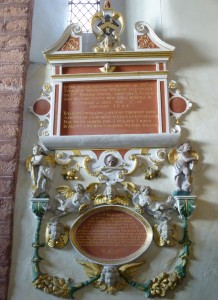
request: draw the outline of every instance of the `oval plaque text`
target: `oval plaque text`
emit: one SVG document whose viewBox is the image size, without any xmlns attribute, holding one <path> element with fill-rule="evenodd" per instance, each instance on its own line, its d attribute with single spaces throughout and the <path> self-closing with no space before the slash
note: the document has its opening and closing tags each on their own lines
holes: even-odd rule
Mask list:
<svg viewBox="0 0 218 300">
<path fill-rule="evenodd" d="M 120 206 L 103 206 L 92 209 L 76 220 L 71 229 L 70 234 L 71 241 L 74 247 L 83 255 L 87 258 L 101 264 L 116 265 L 127 263 L 139 257 L 149 246 L 152 240 L 153 233 L 150 224 L 139 214 L 128 208 Z"/>
</svg>

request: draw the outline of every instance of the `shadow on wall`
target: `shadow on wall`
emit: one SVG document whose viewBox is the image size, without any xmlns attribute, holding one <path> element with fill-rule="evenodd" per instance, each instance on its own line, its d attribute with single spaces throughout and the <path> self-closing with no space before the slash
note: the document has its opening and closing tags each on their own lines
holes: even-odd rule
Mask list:
<svg viewBox="0 0 218 300">
<path fill-rule="evenodd" d="M 215 63 L 214 62 L 214 60 L 209 58 L 205 53 L 205 56 L 201 49 L 198 49 L 198 47 L 196 47 L 196 43 L 192 44 L 190 40 L 180 39 L 174 38 L 172 39 L 167 39 L 167 43 L 168 43 L 176 47 L 172 61 L 170 67 L 171 73 L 175 71 L 197 67 L 201 68 L 209 64 Z"/>
</svg>

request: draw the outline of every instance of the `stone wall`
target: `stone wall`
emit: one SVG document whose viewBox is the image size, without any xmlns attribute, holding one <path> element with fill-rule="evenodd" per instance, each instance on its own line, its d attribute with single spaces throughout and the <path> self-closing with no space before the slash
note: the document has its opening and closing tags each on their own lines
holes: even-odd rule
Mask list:
<svg viewBox="0 0 218 300">
<path fill-rule="evenodd" d="M 3 300 L 7 298 L 7 291 L 8 287 L 11 256 L 13 224 L 14 202 L 14 198 L 16 186 L 16 182 L 22 126 L 22 122 L 25 82 L 26 80 L 26 73 L 28 65 L 31 32 L 33 0 L 0 0 L 0 299 Z"/>
</svg>

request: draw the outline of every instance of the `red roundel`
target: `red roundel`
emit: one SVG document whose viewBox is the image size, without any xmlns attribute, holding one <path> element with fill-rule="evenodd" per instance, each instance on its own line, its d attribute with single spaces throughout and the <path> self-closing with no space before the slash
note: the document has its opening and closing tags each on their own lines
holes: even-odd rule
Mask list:
<svg viewBox="0 0 218 300">
<path fill-rule="evenodd" d="M 176 113 L 180 114 L 184 113 L 187 109 L 187 103 L 184 98 L 180 97 L 172 97 L 170 100 L 169 106 L 171 111 L 173 112 L 171 113 Z"/>
<path fill-rule="evenodd" d="M 33 106 L 33 110 L 35 114 L 40 116 L 47 115 L 49 113 L 50 109 L 50 105 L 49 101 L 48 101 L 44 99 L 40 99 L 36 101 Z"/>
</svg>

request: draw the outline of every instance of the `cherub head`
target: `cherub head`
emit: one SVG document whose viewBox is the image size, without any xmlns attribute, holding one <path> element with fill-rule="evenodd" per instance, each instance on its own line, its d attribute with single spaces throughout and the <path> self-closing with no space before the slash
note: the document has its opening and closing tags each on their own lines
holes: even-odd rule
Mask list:
<svg viewBox="0 0 218 300">
<path fill-rule="evenodd" d="M 148 186 L 141 186 L 140 191 L 140 193 L 146 195 L 150 195 L 151 193 L 151 188 Z"/>
<path fill-rule="evenodd" d="M 36 144 L 33 146 L 33 155 L 39 155 L 43 153 L 42 147 L 40 145 Z"/>
<path fill-rule="evenodd" d="M 51 237 L 52 240 L 58 240 L 60 238 L 61 234 L 63 234 L 64 233 L 63 224 L 59 222 L 56 220 L 57 221 L 50 222 L 48 226 L 49 226 L 49 233 Z"/>
<path fill-rule="evenodd" d="M 75 192 L 80 193 L 85 191 L 85 189 L 82 184 L 76 184 L 74 190 L 75 188 Z"/>
<path fill-rule="evenodd" d="M 177 149 L 181 152 L 187 152 L 191 151 L 192 147 L 191 149 L 191 145 L 189 141 L 185 142 Z"/>
<path fill-rule="evenodd" d="M 161 222 L 158 226 L 158 231 L 160 235 L 164 241 L 167 241 L 171 239 L 174 233 L 174 229 L 172 225 L 170 224 L 165 220 Z"/>
</svg>

